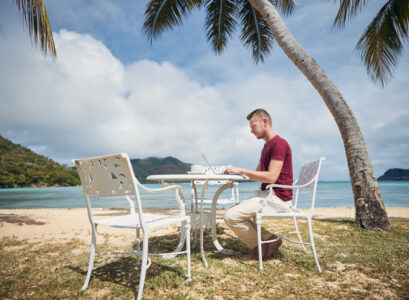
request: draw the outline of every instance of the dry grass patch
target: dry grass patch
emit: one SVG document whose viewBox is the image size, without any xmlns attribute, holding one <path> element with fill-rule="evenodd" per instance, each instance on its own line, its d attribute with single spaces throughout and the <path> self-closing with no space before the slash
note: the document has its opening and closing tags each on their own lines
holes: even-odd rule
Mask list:
<svg viewBox="0 0 409 300">
<path fill-rule="evenodd" d="M 318 273 L 310 249 L 303 251 L 300 246 L 286 242 L 272 258 L 264 262 L 264 270 L 260 272 L 258 268 L 258 261 L 251 259 L 246 249 L 223 223 L 218 223 L 217 234 L 222 245 L 235 251 L 235 255 L 227 256 L 218 253 L 212 245 L 210 230 L 205 231 L 205 246 L 209 269 L 202 265 L 200 253 L 195 249 L 192 254 L 192 282 L 185 281 L 186 267 L 186 260 L 184 256 L 169 260 L 156 257 L 152 258 L 152 266 L 148 269 L 143 298 L 150 299 L 345 299 L 409 299 L 409 223 L 393 223 L 393 229 L 388 232 L 370 232 L 357 229 L 352 221 L 324 221 L 316 220 L 314 224 L 317 248 L 323 273 Z M 85 278 L 88 263 L 89 245 L 77 239 L 72 239 L 67 242 L 58 241 L 29 244 L 12 237 L 0 240 L 0 298 L 19 299 L 47 299 L 51 298 L 72 299 L 134 299 L 137 293 L 140 269 L 135 264 L 135 258 L 127 256 L 98 257 L 94 265 L 94 270 L 89 287 L 85 292 L 79 292 Z M 165 238 L 160 236 L 151 239 L 150 246 L 153 250 L 164 249 L 171 250 L 178 244 L 178 236 L 175 234 Z M 120 238 L 102 234 L 99 239 L 98 251 L 115 250 L 120 247 L 116 244 L 112 247 L 108 242 Z M 276 232 L 292 230 L 291 222 L 280 220 L 268 222 L 266 226 Z M 307 239 L 307 228 L 305 223 L 299 222 L 303 239 Z M 127 250 L 132 241 L 128 240 L 122 248 Z"/>
</svg>

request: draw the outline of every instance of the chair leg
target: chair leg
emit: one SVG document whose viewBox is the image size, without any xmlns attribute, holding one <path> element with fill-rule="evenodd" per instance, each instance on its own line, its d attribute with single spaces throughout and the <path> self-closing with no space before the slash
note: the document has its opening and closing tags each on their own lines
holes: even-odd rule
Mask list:
<svg viewBox="0 0 409 300">
<path fill-rule="evenodd" d="M 186 248 L 187 254 L 186 252 L 187 262 L 187 280 L 190 281 L 191 281 L 191 253 L 190 236 L 190 232 L 191 226 L 189 221 L 185 223 L 186 233 Z"/>
<path fill-rule="evenodd" d="M 136 249 L 139 253 L 140 249 L 140 228 L 137 228 L 136 231 L 136 240 L 137 238 L 136 243 L 137 249 Z M 141 264 L 141 260 L 139 255 L 137 255 L 136 258 L 137 262 L 136 260 L 136 265 L 140 266 L 139 265 Z"/>
<path fill-rule="evenodd" d="M 91 276 L 92 271 L 93 267 L 94 260 L 96 247 L 96 237 L 97 225 L 93 225 L 95 226 L 92 226 L 92 239 L 90 253 L 88 268 L 88 269 L 85 281 L 81 289 L 81 291 L 83 291 L 87 289 Z"/>
<path fill-rule="evenodd" d="M 173 253 L 178 252 L 180 252 L 183 248 L 186 238 L 186 227 L 184 223 L 184 221 L 181 225 L 181 234 L 178 245 L 176 247 L 173 251 L 165 255 L 163 255 L 163 259 L 171 259 L 176 257 L 178 255 Z M 190 233 L 188 236 L 190 237 Z"/>
<path fill-rule="evenodd" d="M 144 285 L 146 274 L 147 267 L 148 253 L 148 234 L 145 232 L 144 231 L 143 238 L 143 243 L 142 247 L 143 251 L 142 256 L 141 271 L 140 276 L 139 287 L 138 291 L 137 300 L 140 300 L 142 297 Z"/>
<path fill-rule="evenodd" d="M 189 236 L 190 238 L 190 233 L 187 233 L 187 224 L 182 224 L 181 229 L 181 236 L 178 244 L 174 251 L 175 252 L 181 251 L 181 249 L 182 249 L 186 239 L 186 236 Z M 190 222 L 189 224 L 189 230 L 190 228 Z"/>
<path fill-rule="evenodd" d="M 199 221 L 200 227 L 200 249 L 202 261 L 205 267 L 207 268 L 208 266 L 208 264 L 206 260 L 204 252 L 203 237 L 203 227 L 202 222 L 203 216 L 203 212 L 201 212 L 200 223 Z"/>
<path fill-rule="evenodd" d="M 316 264 L 318 268 L 318 270 L 321 274 L 322 271 L 319 263 L 318 258 L 316 251 L 313 234 L 312 229 L 312 222 L 311 218 L 307 218 L 308 227 L 310 239 L 311 246 L 313 253 Z"/>
<path fill-rule="evenodd" d="M 262 270 L 263 270 L 262 257 L 262 252 L 261 235 L 261 220 L 258 216 L 256 220 L 257 230 L 257 239 L 258 247 L 259 265 L 259 269 Z"/>
<path fill-rule="evenodd" d="M 294 215 L 293 220 L 296 231 L 296 233 L 298 237 L 302 247 L 305 252 L 306 248 L 305 247 L 299 231 L 296 217 Z"/>
</svg>

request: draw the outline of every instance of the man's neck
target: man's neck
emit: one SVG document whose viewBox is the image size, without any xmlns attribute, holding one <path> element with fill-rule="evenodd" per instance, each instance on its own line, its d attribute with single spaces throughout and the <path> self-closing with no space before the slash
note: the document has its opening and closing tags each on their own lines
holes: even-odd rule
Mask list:
<svg viewBox="0 0 409 300">
<path fill-rule="evenodd" d="M 273 129 L 269 129 L 271 130 L 266 130 L 265 134 L 263 138 L 266 143 L 268 142 L 276 136 L 276 134 Z"/>
</svg>

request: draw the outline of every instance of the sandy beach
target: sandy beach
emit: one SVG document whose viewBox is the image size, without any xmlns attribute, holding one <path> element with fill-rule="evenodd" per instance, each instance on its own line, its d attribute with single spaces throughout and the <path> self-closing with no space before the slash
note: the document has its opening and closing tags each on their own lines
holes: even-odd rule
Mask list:
<svg viewBox="0 0 409 300">
<path fill-rule="evenodd" d="M 0 238 L 8 237 L 12 237 L 30 242 L 61 242 L 68 241 L 75 238 L 85 242 L 89 242 L 91 230 L 86 208 L 77 208 L 73 209 L 0 209 Z M 314 215 L 316 219 L 354 219 L 355 210 L 351 207 L 337 208 L 315 208 Z M 109 239 L 110 243 L 121 245 L 134 238 L 134 231 L 130 230 L 120 230 L 112 228 L 101 227 L 98 232 Z M 391 221 L 398 221 L 409 222 L 409 207 L 391 207 L 386 210 Z M 93 210 L 95 218 L 107 218 L 127 213 L 125 210 L 118 210 L 112 209 L 101 208 Z M 162 213 L 177 213 L 176 210 L 155 209 L 147 210 Z M 170 227 L 153 233 L 155 235 L 160 235 L 167 231 L 171 231 L 175 229 Z M 221 218 L 224 210 L 218 210 L 218 222 L 223 222 Z"/>
</svg>

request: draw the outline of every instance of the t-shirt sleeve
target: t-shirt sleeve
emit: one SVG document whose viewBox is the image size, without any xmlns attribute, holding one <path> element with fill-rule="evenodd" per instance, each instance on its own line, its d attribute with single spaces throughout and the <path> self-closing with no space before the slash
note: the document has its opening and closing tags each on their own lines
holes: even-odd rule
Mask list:
<svg viewBox="0 0 409 300">
<path fill-rule="evenodd" d="M 287 151 L 287 145 L 284 141 L 280 141 L 276 143 L 272 148 L 270 159 L 271 160 L 280 160 L 284 162 Z"/>
</svg>

